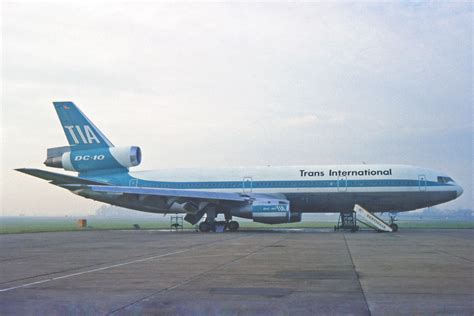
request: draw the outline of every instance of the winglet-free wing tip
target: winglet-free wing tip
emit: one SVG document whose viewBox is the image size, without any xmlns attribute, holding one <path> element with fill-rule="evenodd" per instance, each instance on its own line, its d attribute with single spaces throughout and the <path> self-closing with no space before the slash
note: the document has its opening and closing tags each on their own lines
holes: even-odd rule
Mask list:
<svg viewBox="0 0 474 316">
<path fill-rule="evenodd" d="M 49 181 L 56 185 L 61 184 L 85 184 L 104 185 L 104 183 L 68 175 L 57 173 L 52 172 L 44 170 L 31 168 L 20 168 L 15 170 L 29 175 Z"/>
</svg>

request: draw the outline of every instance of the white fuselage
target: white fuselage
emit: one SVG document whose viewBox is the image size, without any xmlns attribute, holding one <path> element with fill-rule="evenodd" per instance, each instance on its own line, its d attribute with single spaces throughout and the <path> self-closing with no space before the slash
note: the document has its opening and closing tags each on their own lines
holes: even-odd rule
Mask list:
<svg viewBox="0 0 474 316">
<path fill-rule="evenodd" d="M 384 165 L 329 165 L 273 167 L 205 168 L 194 169 L 189 168 L 134 172 L 130 173 L 130 185 L 144 187 L 156 187 L 173 189 L 227 192 L 235 192 L 255 195 L 264 194 L 279 195 L 288 199 L 292 204 L 292 210 L 304 212 L 337 212 L 350 210 L 356 203 L 362 205 L 372 211 L 405 211 L 438 204 L 454 199 L 462 193 L 462 188 L 453 181 L 444 181 L 448 176 L 440 172 L 429 169 L 403 165 Z"/>
</svg>

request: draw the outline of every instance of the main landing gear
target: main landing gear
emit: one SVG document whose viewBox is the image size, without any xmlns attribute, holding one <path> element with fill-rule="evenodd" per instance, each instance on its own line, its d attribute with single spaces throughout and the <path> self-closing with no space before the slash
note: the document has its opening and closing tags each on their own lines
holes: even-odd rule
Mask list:
<svg viewBox="0 0 474 316">
<path fill-rule="evenodd" d="M 239 223 L 236 221 L 232 221 L 232 215 L 228 214 L 230 213 L 225 213 L 225 219 L 224 226 L 224 230 L 229 230 L 230 232 L 234 232 L 238 230 L 239 228 Z"/>
<path fill-rule="evenodd" d="M 206 221 L 200 223 L 198 227 L 199 231 L 202 232 L 215 232 L 218 225 L 219 226 L 223 226 L 225 230 L 229 230 L 227 231 L 233 232 L 237 231 L 239 228 L 239 223 L 236 221 L 217 221 L 211 222 L 206 220 Z"/>
<path fill-rule="evenodd" d="M 239 223 L 236 221 L 232 221 L 232 216 L 228 215 L 230 214 L 225 214 L 225 221 L 215 221 L 216 216 L 215 212 L 210 211 L 212 212 L 207 212 L 207 216 L 206 220 L 200 223 L 198 227 L 200 232 L 215 232 L 217 227 L 220 226 L 220 227 L 224 227 L 224 231 L 227 230 L 231 232 L 236 232 L 239 228 Z"/>
<path fill-rule="evenodd" d="M 198 227 L 200 232 L 209 232 L 214 229 L 215 231 L 215 224 L 205 221 L 206 222 L 201 222 Z"/>
<path fill-rule="evenodd" d="M 239 223 L 236 221 L 231 221 L 227 223 L 227 227 L 229 231 L 234 232 L 238 230 L 239 228 Z"/>
</svg>

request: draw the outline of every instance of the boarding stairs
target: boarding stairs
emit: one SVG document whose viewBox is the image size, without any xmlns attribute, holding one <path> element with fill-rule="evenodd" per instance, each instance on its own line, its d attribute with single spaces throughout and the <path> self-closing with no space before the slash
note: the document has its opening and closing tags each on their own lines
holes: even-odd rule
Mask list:
<svg viewBox="0 0 474 316">
<path fill-rule="evenodd" d="M 355 203 L 354 209 L 353 209 L 356 215 L 357 221 L 358 221 L 374 229 L 379 231 L 392 232 L 393 230 L 390 226 L 390 225 L 385 222 L 374 214 L 369 212 L 359 205 Z"/>
</svg>

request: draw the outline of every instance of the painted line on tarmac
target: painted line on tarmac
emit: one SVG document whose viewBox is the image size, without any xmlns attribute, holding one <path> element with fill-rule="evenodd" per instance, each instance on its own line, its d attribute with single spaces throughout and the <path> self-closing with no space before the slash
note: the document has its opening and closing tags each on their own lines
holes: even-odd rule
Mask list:
<svg viewBox="0 0 474 316">
<path fill-rule="evenodd" d="M 186 279 L 174 285 L 164 288 L 140 298 L 137 300 L 116 309 L 108 313 L 107 315 L 115 314 L 120 311 L 124 310 L 136 304 L 167 291 L 170 291 L 187 284 L 211 272 L 213 272 L 229 264 L 233 263 L 257 253 L 269 245 L 264 245 L 265 246 L 260 246 L 256 249 L 252 251 L 243 254 L 239 257 L 213 267 L 210 269 L 197 274 Z M 282 238 L 271 244 L 270 245 L 274 245 L 285 239 Z M 246 236 L 238 238 L 239 239 L 247 238 L 252 236 Z"/>
<path fill-rule="evenodd" d="M 178 258 L 180 259 L 194 259 L 201 258 L 218 257 L 226 257 L 239 256 L 248 254 L 248 252 L 244 252 L 246 253 L 234 253 L 230 254 L 212 255 L 206 255 L 188 256 L 182 256 Z"/>
<path fill-rule="evenodd" d="M 47 279 L 29 283 L 24 284 L 8 288 L 0 289 L 0 293 L 31 286 L 68 278 L 85 274 L 106 270 L 128 265 L 141 262 L 144 262 L 173 255 L 186 252 L 192 250 L 191 248 L 183 250 L 155 256 L 139 259 L 131 261 L 125 262 L 103 267 L 70 274 L 65 275 Z"/>
</svg>

